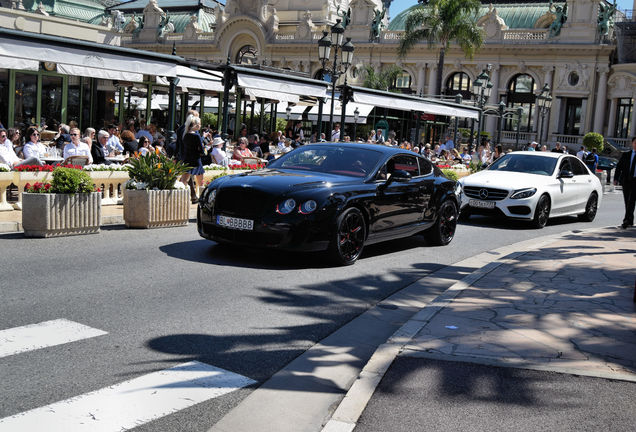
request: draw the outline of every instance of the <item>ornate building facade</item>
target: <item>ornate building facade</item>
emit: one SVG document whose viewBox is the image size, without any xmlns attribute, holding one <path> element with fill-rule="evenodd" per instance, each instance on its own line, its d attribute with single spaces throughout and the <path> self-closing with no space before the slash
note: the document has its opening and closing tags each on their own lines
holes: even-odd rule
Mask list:
<svg viewBox="0 0 636 432">
<path fill-rule="evenodd" d="M 349 84 L 360 85 L 363 81 L 367 65 L 378 71 L 391 65 L 398 65 L 404 72 L 394 84 L 397 89 L 406 93 L 448 97 L 461 93 L 465 103 L 471 103 L 474 79 L 489 65 L 493 91 L 488 104 L 495 105 L 502 102 L 511 109 L 524 108 L 520 127 L 523 141 L 540 140 L 553 143 L 559 141 L 573 145 L 580 143 L 583 135 L 591 131 L 599 132 L 621 145 L 636 133 L 636 64 L 620 60 L 617 55 L 616 22 L 629 21 L 631 17 L 612 8 L 612 4 L 602 0 L 569 0 L 560 2 L 501 0 L 484 1 L 477 19 L 485 34 L 485 42 L 472 59 L 466 58 L 458 47 L 452 45 L 446 54 L 442 78 L 442 95 L 433 95 L 437 85 L 437 51 L 422 43 L 403 58 L 397 57 L 397 47 L 404 29 L 407 10 L 394 17 L 390 16 L 390 0 L 226 0 L 224 5 L 213 0 L 138 0 L 121 3 L 92 0 L 48 1 L 42 4 L 43 10 L 61 22 L 68 18 L 111 29 L 127 47 L 169 54 L 175 46 L 178 56 L 223 64 L 228 57 L 232 63 L 254 64 L 302 72 L 311 77 L 323 77 L 317 42 L 339 18 L 346 23 L 346 35 L 355 46 L 354 62 L 345 75 Z M 59 6 L 63 3 L 82 3 L 98 9 L 93 17 L 65 16 Z M 553 101 L 551 109 L 541 123 L 536 96 L 545 85 L 549 86 Z M 36 13 L 40 6 L 32 1 L 3 1 L 3 6 L 16 7 L 20 3 Z M 515 121 L 505 121 L 503 141 L 514 141 Z M 498 126 L 498 118 L 488 117 L 484 128 L 493 135 Z"/>
</svg>

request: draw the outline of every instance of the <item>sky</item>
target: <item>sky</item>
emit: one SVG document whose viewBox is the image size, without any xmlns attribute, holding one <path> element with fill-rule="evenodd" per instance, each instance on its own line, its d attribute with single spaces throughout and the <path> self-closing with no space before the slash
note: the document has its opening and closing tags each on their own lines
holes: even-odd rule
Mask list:
<svg viewBox="0 0 636 432">
<path fill-rule="evenodd" d="M 391 5 L 390 12 L 390 16 L 393 17 L 397 16 L 400 12 L 412 6 L 417 4 L 417 0 L 394 0 Z M 618 8 L 622 10 L 631 10 L 633 7 L 633 0 L 618 0 Z M 548 0 L 545 1 L 548 2 Z"/>
</svg>

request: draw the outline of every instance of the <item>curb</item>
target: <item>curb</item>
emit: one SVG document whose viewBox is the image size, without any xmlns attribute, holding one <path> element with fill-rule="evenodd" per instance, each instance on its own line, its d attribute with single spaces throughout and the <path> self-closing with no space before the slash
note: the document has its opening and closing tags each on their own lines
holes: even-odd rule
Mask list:
<svg viewBox="0 0 636 432">
<path fill-rule="evenodd" d="M 436 315 L 453 301 L 464 290 L 500 266 L 533 250 L 546 246 L 570 235 L 599 232 L 603 230 L 617 228 L 609 225 L 608 227 L 569 231 L 517 243 L 478 255 L 475 259 L 483 255 L 490 255 L 495 259 L 454 284 L 425 307 L 415 314 L 384 343 L 378 347 L 360 373 L 357 378 L 324 426 L 321 432 L 350 432 L 354 430 L 360 417 L 381 381 L 397 356 L 403 351 L 405 346 Z M 495 365 L 526 369 L 547 370 L 538 365 L 518 364 L 475 359 L 471 357 L 456 358 L 456 361 L 471 361 L 484 364 L 499 363 Z M 620 379 L 628 381 L 636 381 L 636 377 L 621 374 L 601 378 Z M 582 375 L 589 375 L 580 370 L 576 371 L 564 367 L 561 372 L 569 371 Z M 523 249 L 512 252 L 511 249 L 519 249 Z"/>
</svg>

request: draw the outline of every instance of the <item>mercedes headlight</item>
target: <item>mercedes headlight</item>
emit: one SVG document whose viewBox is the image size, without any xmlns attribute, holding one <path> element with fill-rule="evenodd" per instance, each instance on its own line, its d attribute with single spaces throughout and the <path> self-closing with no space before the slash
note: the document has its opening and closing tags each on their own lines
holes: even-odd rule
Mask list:
<svg viewBox="0 0 636 432">
<path fill-rule="evenodd" d="M 285 215 L 290 213 L 295 209 L 296 205 L 296 204 L 295 200 L 290 198 L 279 204 L 278 204 L 276 209 L 277 213 Z"/>
<path fill-rule="evenodd" d="M 515 190 L 511 196 L 511 199 L 523 199 L 531 197 L 537 192 L 537 188 L 527 188 L 525 189 Z"/>
</svg>

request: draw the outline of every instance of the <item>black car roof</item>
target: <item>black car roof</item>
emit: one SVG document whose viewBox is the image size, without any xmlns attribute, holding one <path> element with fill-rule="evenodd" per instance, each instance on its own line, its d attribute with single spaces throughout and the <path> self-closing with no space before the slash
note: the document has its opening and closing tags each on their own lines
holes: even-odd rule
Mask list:
<svg viewBox="0 0 636 432">
<path fill-rule="evenodd" d="M 376 151 L 380 152 L 387 155 L 400 154 L 407 154 L 417 156 L 421 156 L 409 150 L 402 149 L 397 147 L 389 147 L 384 145 L 376 144 L 344 142 L 321 142 L 319 143 L 313 143 L 303 146 L 303 148 L 310 146 L 330 146 L 336 145 L 341 147 L 359 149 L 364 149 Z"/>
</svg>

